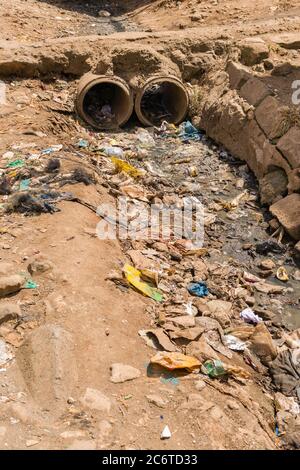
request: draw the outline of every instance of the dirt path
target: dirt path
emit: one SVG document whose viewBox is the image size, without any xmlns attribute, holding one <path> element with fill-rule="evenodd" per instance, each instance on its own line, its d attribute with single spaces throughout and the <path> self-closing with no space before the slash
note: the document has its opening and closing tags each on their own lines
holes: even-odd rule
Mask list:
<svg viewBox="0 0 300 470">
<path fill-rule="evenodd" d="M 8 41 L 30 42 L 44 39 L 91 35 L 108 35 L 114 33 L 137 31 L 156 32 L 201 27 L 219 32 L 233 35 L 249 26 L 249 35 L 255 35 L 270 31 L 279 32 L 293 30 L 295 21 L 299 27 L 300 9 L 300 1 L 290 2 L 284 0 L 244 1 L 230 0 L 223 0 L 214 4 L 210 1 L 184 0 L 179 2 L 171 0 L 143 1 L 135 0 L 127 2 L 114 0 L 107 7 L 107 1 L 94 0 L 87 2 L 79 0 L 75 2 L 71 0 L 58 1 L 52 0 L 16 0 L 7 10 L 7 0 L 0 0 L 1 25 L 2 29 L 1 39 Z M 98 16 L 101 11 L 109 12 L 110 16 Z M 268 24 L 268 31 L 265 31 L 264 23 Z"/>
</svg>

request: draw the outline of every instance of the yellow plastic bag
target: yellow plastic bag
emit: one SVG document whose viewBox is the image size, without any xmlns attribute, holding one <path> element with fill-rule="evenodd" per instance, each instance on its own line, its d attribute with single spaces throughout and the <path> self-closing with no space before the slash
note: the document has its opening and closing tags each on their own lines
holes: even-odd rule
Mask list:
<svg viewBox="0 0 300 470">
<path fill-rule="evenodd" d="M 158 290 L 146 283 L 142 281 L 141 280 L 141 272 L 132 266 L 126 263 L 123 269 L 126 278 L 129 283 L 146 296 L 147 296 L 159 302 L 163 301 L 163 297 L 162 295 Z"/>
<path fill-rule="evenodd" d="M 173 352 L 160 352 L 150 359 L 150 363 L 159 365 L 169 370 L 182 369 L 186 369 L 190 370 L 197 369 L 201 367 L 200 361 L 196 358 L 191 356 L 187 356 L 181 353 Z"/>
<path fill-rule="evenodd" d="M 139 177 L 143 175 L 143 172 L 125 161 L 120 159 L 116 157 L 111 157 L 111 159 L 115 166 L 117 171 L 120 172 L 124 172 L 130 176 L 134 178 L 135 178 Z"/>
</svg>

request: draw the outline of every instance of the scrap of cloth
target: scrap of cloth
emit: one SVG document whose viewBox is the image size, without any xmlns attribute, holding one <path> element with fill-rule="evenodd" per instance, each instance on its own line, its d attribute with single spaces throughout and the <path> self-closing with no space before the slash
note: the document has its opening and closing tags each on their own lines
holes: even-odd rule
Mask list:
<svg viewBox="0 0 300 470">
<path fill-rule="evenodd" d="M 300 348 L 298 349 L 290 350 L 286 350 L 280 353 L 277 357 L 272 363 L 270 370 L 274 383 L 278 389 L 284 394 L 288 396 L 297 396 L 300 400 Z"/>
</svg>

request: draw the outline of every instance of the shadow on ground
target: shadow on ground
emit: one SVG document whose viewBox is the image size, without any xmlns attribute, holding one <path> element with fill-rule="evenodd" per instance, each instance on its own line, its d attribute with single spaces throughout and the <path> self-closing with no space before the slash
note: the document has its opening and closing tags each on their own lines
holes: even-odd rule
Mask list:
<svg viewBox="0 0 300 470">
<path fill-rule="evenodd" d="M 155 0 L 130 0 L 126 1 L 122 0 L 91 0 L 87 2 L 86 0 L 38 0 L 41 2 L 56 6 L 67 10 L 80 13 L 89 15 L 93 17 L 98 17 L 98 12 L 101 10 L 105 10 L 109 12 L 114 16 L 117 16 L 132 12 L 137 8 L 143 7 L 155 2 Z"/>
</svg>

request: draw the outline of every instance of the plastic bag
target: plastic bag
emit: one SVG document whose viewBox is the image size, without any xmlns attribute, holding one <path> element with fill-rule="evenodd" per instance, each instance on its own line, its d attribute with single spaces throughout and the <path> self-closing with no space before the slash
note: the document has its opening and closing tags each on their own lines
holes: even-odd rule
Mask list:
<svg viewBox="0 0 300 470">
<path fill-rule="evenodd" d="M 244 320 L 247 323 L 256 325 L 257 324 L 263 321 L 262 318 L 261 318 L 255 314 L 251 308 L 245 308 L 240 314 L 240 318 Z"/>
<path fill-rule="evenodd" d="M 122 157 L 124 153 L 122 148 L 118 147 L 111 146 L 107 146 L 100 149 L 100 150 L 108 156 L 111 157 Z"/>
<path fill-rule="evenodd" d="M 134 178 L 136 178 L 142 176 L 143 172 L 133 166 L 125 161 L 115 157 L 111 157 L 111 159 L 115 166 L 117 171 L 120 172 L 124 172 L 130 176 Z"/>
<path fill-rule="evenodd" d="M 138 270 L 132 266 L 126 263 L 123 269 L 126 278 L 129 283 L 146 296 L 147 296 L 159 302 L 163 301 L 163 297 L 162 295 L 156 288 L 152 287 L 148 284 L 145 282 L 141 281 L 141 277 L 142 273 Z"/>
<path fill-rule="evenodd" d="M 204 297 L 208 296 L 209 292 L 205 282 L 198 282 L 194 283 L 190 283 L 187 288 L 189 293 L 192 295 L 199 297 Z"/>
<path fill-rule="evenodd" d="M 150 363 L 159 365 L 169 370 L 181 369 L 185 369 L 192 370 L 197 369 L 201 367 L 200 361 L 196 358 L 191 356 L 187 356 L 181 353 L 173 352 L 158 352 L 155 356 L 151 358 Z"/>
</svg>

